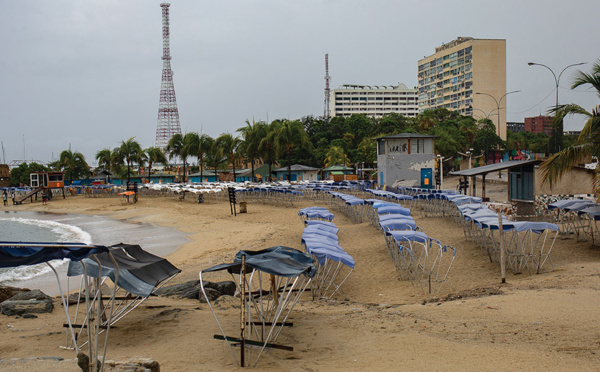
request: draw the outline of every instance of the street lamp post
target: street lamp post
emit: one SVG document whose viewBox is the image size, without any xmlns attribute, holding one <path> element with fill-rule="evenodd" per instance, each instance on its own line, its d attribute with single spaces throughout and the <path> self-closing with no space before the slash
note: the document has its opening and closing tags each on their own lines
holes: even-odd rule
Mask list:
<svg viewBox="0 0 600 372">
<path fill-rule="evenodd" d="M 549 70 L 552 74 L 555 80 L 556 91 L 555 112 L 555 116 L 558 108 L 559 102 L 559 85 L 560 79 L 562 75 L 568 68 L 576 66 L 585 64 L 585 62 L 577 63 L 566 66 L 560 73 L 557 77 L 553 70 L 549 67 L 543 64 L 531 62 L 528 63 L 529 66 L 539 66 L 544 67 Z M 560 145 L 558 139 L 559 135 L 562 139 L 563 129 L 563 123 L 561 119 L 561 122 L 553 125 L 554 152 L 560 151 Z M 555 127 L 558 126 L 558 128 Z"/>
<path fill-rule="evenodd" d="M 478 109 L 474 108 L 471 110 L 475 111 L 479 111 L 485 115 L 485 119 L 489 119 L 491 114 L 498 109 L 494 109 L 492 110 L 488 113 L 485 112 L 485 111 Z"/>
<path fill-rule="evenodd" d="M 516 90 L 516 91 L 507 92 L 498 100 L 493 96 L 491 94 L 479 92 L 476 92 L 477 95 L 485 95 L 491 97 L 495 101 L 497 108 L 497 117 L 498 115 L 497 122 L 498 136 L 500 136 L 500 105 L 503 99 L 509 94 L 520 92 L 520 90 Z"/>
<path fill-rule="evenodd" d="M 443 190 L 443 163 L 444 157 L 438 154 L 437 157 L 439 160 L 440 181 L 440 190 Z"/>
<path fill-rule="evenodd" d="M 505 93 L 499 100 L 496 100 L 496 98 L 490 94 L 486 93 L 476 92 L 477 95 L 486 95 L 490 97 L 495 101 L 497 108 L 497 114 L 498 116 L 497 121 L 497 125 L 498 135 L 500 138 L 500 104 L 502 100 L 503 99 L 509 94 L 520 92 L 520 90 L 515 90 L 517 91 L 513 91 Z M 501 177 L 501 169 L 498 174 L 500 179 Z"/>
</svg>

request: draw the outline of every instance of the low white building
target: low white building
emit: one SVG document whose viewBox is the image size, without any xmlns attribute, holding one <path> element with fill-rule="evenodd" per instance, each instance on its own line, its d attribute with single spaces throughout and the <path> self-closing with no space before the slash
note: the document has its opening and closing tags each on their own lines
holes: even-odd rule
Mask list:
<svg viewBox="0 0 600 372">
<path fill-rule="evenodd" d="M 345 85 L 330 91 L 330 105 L 329 110 L 332 117 L 339 116 L 348 117 L 354 114 L 364 114 L 369 117 L 379 118 L 386 114 L 393 113 L 397 113 L 407 117 L 415 117 L 418 113 L 418 97 L 416 89 L 409 89 L 405 84 L 399 83 L 398 85 L 392 86 Z"/>
</svg>

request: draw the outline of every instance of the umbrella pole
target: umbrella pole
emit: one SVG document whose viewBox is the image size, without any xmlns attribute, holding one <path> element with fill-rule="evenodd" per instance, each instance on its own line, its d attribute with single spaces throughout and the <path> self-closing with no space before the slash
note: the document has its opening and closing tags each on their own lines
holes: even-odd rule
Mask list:
<svg viewBox="0 0 600 372">
<path fill-rule="evenodd" d="M 245 279 L 246 273 L 246 266 L 245 268 L 246 260 L 246 256 L 242 254 L 241 261 L 241 321 L 241 326 L 240 328 L 241 332 L 240 339 L 241 337 L 240 358 L 240 363 L 242 368 L 245 367 L 245 326 L 246 322 L 245 315 L 246 303 L 245 305 L 246 291 Z"/>
<path fill-rule="evenodd" d="M 501 277 L 501 282 L 502 284 L 506 283 L 505 266 L 505 253 L 504 234 L 502 222 L 502 212 L 500 211 L 498 212 L 499 226 L 500 250 L 500 255 Z"/>
</svg>

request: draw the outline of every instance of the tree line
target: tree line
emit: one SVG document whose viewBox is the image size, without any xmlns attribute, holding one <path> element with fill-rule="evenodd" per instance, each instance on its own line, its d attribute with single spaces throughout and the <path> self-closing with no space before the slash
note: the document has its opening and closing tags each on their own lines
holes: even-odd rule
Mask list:
<svg viewBox="0 0 600 372">
<path fill-rule="evenodd" d="M 235 178 L 237 170 L 245 164 L 251 164 L 252 179 L 255 178 L 255 160 L 268 165 L 270 175 L 274 165 L 287 167 L 289 179 L 292 165 L 297 163 L 318 168 L 337 164 L 350 165 L 362 163 L 371 166 L 376 162 L 376 138 L 399 133 L 417 133 L 437 136 L 435 147 L 436 153 L 447 158 L 456 157 L 458 153 L 472 150 L 473 155 L 485 154 L 498 150 L 527 150 L 540 153 L 549 153 L 550 138 L 547 134 L 518 133 L 508 132 L 506 142 L 498 136 L 494 124 L 488 119 L 477 120 L 446 109 L 427 110 L 413 118 L 394 113 L 388 114 L 380 118 L 371 118 L 361 115 L 328 118 L 308 116 L 297 120 L 275 120 L 270 123 L 252 121 L 237 129 L 235 134 L 225 133 L 215 138 L 195 132 L 174 135 L 169 141 L 165 150 L 155 147 L 143 149 L 134 137 L 124 140 L 115 149 L 105 148 L 96 152 L 97 170 L 107 170 L 118 177 L 130 179 L 133 165 L 145 170 L 143 175 L 152 173 L 152 167 L 160 163 L 166 167 L 175 160 L 182 162 L 183 174 L 180 179 L 186 182 L 187 168 L 198 167 L 202 179 L 205 172 L 214 172 L 216 177 L 218 169 L 232 169 Z M 566 104 L 550 111 L 554 114 L 554 125 L 558 125 L 566 115 L 579 115 L 587 118 L 580 137 L 566 136 L 563 141 L 563 150 L 553 155 L 542 167 L 544 171 L 544 182 L 553 184 L 569 169 L 588 156 L 600 157 L 598 134 L 600 126 L 598 106 L 590 112 L 574 104 Z M 24 164 L 11 170 L 11 184 L 16 185 L 29 183 L 29 172 L 49 169 L 64 171 L 68 180 L 87 178 L 91 175 L 89 166 L 84 156 L 79 152 L 68 150 L 61 152 L 59 160 L 47 167 L 37 164 Z M 589 74 L 579 71 L 571 88 L 590 84 L 600 96 L 600 62 L 596 62 Z"/>
<path fill-rule="evenodd" d="M 297 120 L 275 120 L 270 123 L 248 121 L 233 134 L 226 132 L 215 138 L 195 132 L 174 135 L 164 150 L 153 146 L 144 149 L 134 137 L 124 140 L 114 149 L 105 148 L 98 151 L 95 156 L 98 166 L 96 171 L 105 170 L 120 178 L 129 180 L 133 173 L 133 168 L 144 169 L 143 175 L 135 172 L 136 176 L 152 175 L 153 166 L 160 164 L 167 168 L 175 160 L 182 165 L 181 180 L 185 182 L 190 167 L 199 170 L 201 179 L 207 174 L 217 175 L 218 170 L 232 169 L 235 179 L 237 171 L 245 164 L 250 164 L 252 179 L 255 179 L 255 162 L 268 165 L 270 175 L 275 165 L 287 167 L 289 179 L 292 165 L 297 163 L 318 168 L 337 165 L 365 164 L 372 167 L 376 161 L 376 138 L 401 133 L 429 134 L 437 136 L 435 149 L 437 153 L 448 158 L 470 149 L 483 154 L 498 149 L 525 149 L 536 152 L 545 152 L 549 141 L 546 134 L 510 133 L 506 142 L 497 136 L 494 124 L 488 119 L 479 120 L 444 109 L 435 109 L 426 111 L 413 118 L 394 113 L 387 114 L 380 118 L 370 118 L 364 115 L 329 118 L 308 116 Z M 66 180 L 84 179 L 91 176 L 90 167 L 82 153 L 69 149 L 61 152 L 59 159 L 45 168 L 39 164 L 30 167 L 25 164 L 13 169 L 15 176 L 11 178 L 13 184 L 28 183 L 29 171 L 48 169 L 64 171 Z"/>
</svg>

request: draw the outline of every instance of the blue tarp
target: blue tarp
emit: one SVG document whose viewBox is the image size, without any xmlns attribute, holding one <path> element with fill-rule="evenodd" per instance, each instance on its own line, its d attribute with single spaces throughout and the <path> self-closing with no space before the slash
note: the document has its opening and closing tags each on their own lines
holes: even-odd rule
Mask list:
<svg viewBox="0 0 600 372">
<path fill-rule="evenodd" d="M 288 247 L 281 246 L 277 246 L 258 251 L 248 251 L 242 250 L 237 253 L 234 259 L 233 263 L 220 264 L 204 270 L 201 272 L 213 272 L 222 270 L 226 270 L 231 273 L 239 273 L 241 270 L 241 259 L 242 255 L 246 255 L 246 267 L 249 268 L 248 272 L 254 269 L 278 276 L 287 277 L 292 277 L 302 275 L 307 275 L 312 278 L 316 273 L 316 269 L 313 263 L 313 258 L 309 255 Z"/>
<path fill-rule="evenodd" d="M 145 251 L 138 245 L 119 244 L 110 247 L 110 252 L 118 266 L 119 274 L 117 285 L 127 291 L 138 296 L 147 297 L 151 294 L 156 286 L 165 280 L 179 273 L 181 271 L 165 259 Z M 115 282 L 117 269 L 112 259 L 108 253 L 97 254 L 97 258 L 102 266 L 102 272 L 99 271 L 98 264 L 95 260 L 89 259 L 84 260 L 87 275 L 91 277 L 106 276 L 110 277 L 113 282 Z M 75 276 L 83 274 L 83 268 L 82 264 L 70 262 L 67 274 L 69 276 Z"/>
<path fill-rule="evenodd" d="M 0 267 L 4 268 L 39 264 L 53 260 L 69 259 L 73 261 L 79 261 L 91 255 L 108 251 L 108 248 L 103 246 L 91 246 L 80 243 L 59 243 L 17 242 L 0 242 Z"/>
</svg>

